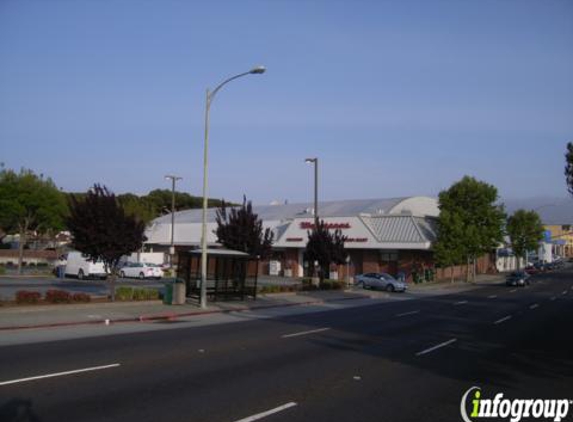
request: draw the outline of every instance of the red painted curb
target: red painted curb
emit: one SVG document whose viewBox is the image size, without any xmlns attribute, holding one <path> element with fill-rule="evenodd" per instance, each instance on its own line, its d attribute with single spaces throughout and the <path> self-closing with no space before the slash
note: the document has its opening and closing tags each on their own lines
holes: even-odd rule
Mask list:
<svg viewBox="0 0 573 422">
<path fill-rule="evenodd" d="M 89 321 L 79 321 L 52 323 L 45 324 L 29 325 L 6 327 L 0 327 L 0 331 L 10 331 L 34 329 L 67 327 L 85 325 L 99 325 L 109 321 L 109 324 L 144 322 L 150 322 L 166 320 L 174 320 L 178 318 L 214 314 L 226 314 L 236 312 L 254 311 L 267 309 L 284 307 L 305 306 L 341 301 L 357 300 L 362 299 L 367 299 L 370 297 L 352 297 L 348 298 L 342 298 L 322 300 L 309 301 L 297 303 L 290 303 L 270 305 L 265 305 L 235 309 L 229 309 L 209 310 L 194 312 L 174 313 L 150 315 L 142 315 L 135 317 L 113 319 L 101 319 Z"/>
</svg>

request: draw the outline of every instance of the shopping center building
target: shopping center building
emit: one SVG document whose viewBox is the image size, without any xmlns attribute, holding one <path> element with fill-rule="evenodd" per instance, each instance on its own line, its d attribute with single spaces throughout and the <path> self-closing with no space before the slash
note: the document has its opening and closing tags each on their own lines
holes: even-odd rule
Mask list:
<svg viewBox="0 0 573 422">
<path fill-rule="evenodd" d="M 346 264 L 331 269 L 333 276 L 343 279 L 362 273 L 383 271 L 395 274 L 402 272 L 409 278 L 414 270 L 419 271 L 433 266 L 431 247 L 436 238 L 436 222 L 439 212 L 437 200 L 429 197 L 416 196 L 404 198 L 361 200 L 346 200 L 318 203 L 318 216 L 332 229 L 340 229 L 347 239 L 345 245 L 349 255 Z M 253 206 L 254 211 L 263 222 L 263 226 L 274 231 L 273 253 L 271 258 L 260 266 L 262 274 L 281 275 L 299 277 L 310 275 L 313 264 L 307 261 L 304 252 L 308 238 L 308 233 L 314 226 L 314 212 L 312 203 Z M 177 250 L 188 249 L 200 246 L 202 210 L 198 209 L 176 212 L 175 217 L 174 244 Z M 167 252 L 171 243 L 171 214 L 154 220 L 146 232 L 146 250 Z M 211 208 L 208 212 L 207 241 L 210 248 L 219 246 L 214 232 L 216 228 L 216 210 Z"/>
</svg>

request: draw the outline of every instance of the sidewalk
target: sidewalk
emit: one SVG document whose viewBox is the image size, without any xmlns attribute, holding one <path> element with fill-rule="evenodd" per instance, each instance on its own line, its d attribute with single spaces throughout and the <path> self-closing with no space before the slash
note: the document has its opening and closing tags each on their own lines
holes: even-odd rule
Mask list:
<svg viewBox="0 0 573 422">
<path fill-rule="evenodd" d="M 190 303 L 183 305 L 165 305 L 160 301 L 100 303 L 0 307 L 0 331 L 41 328 L 150 321 L 170 320 L 197 315 L 216 314 L 284 307 L 318 305 L 332 302 L 371 299 L 384 299 L 389 297 L 387 292 L 367 290 L 356 287 L 352 287 L 344 291 L 321 291 L 290 293 L 264 294 L 258 296 L 256 300 L 210 302 L 207 309 L 200 309 L 196 303 Z M 473 289 L 481 285 L 500 284 L 504 279 L 498 275 L 479 275 L 474 284 L 463 281 L 452 283 L 447 281 L 409 285 L 408 292 L 413 294 L 430 295 L 448 294 Z"/>
<path fill-rule="evenodd" d="M 503 284 L 505 280 L 505 274 L 481 274 L 476 276 L 476 282 L 466 282 L 465 279 L 456 279 L 453 283 L 449 280 L 442 280 L 433 282 L 416 284 L 412 284 L 408 286 L 411 292 L 421 292 L 425 291 L 443 289 L 447 290 L 464 289 L 472 288 L 478 286 L 501 284 Z"/>
<path fill-rule="evenodd" d="M 322 292 L 284 293 L 257 296 L 257 300 L 210 302 L 207 309 L 200 309 L 196 303 L 190 303 L 183 305 L 165 305 L 160 301 L 128 302 L 51 305 L 25 306 L 0 308 L 0 331 L 36 328 L 62 327 L 67 326 L 166 320 L 199 315 L 235 312 L 282 307 L 315 305 L 338 301 L 367 299 L 371 297 L 367 292 L 357 291 L 326 291 Z"/>
</svg>

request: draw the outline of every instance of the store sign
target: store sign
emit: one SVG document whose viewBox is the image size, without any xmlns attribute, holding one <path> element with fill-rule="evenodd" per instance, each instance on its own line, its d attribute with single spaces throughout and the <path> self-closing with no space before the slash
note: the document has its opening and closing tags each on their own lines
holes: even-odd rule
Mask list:
<svg viewBox="0 0 573 422">
<path fill-rule="evenodd" d="M 303 238 L 301 237 L 290 237 L 285 239 L 287 240 L 285 241 L 290 242 L 299 242 L 303 241 Z"/>
<path fill-rule="evenodd" d="M 350 229 L 351 227 L 350 223 L 325 223 L 325 227 L 328 229 L 332 229 L 334 230 L 339 229 L 343 230 L 344 229 Z M 312 230 L 315 228 L 315 224 L 311 222 L 301 222 L 300 224 L 300 228 L 304 230 Z"/>
<path fill-rule="evenodd" d="M 345 243 L 361 243 L 368 242 L 368 238 L 347 238 L 346 240 L 345 238 Z"/>
</svg>

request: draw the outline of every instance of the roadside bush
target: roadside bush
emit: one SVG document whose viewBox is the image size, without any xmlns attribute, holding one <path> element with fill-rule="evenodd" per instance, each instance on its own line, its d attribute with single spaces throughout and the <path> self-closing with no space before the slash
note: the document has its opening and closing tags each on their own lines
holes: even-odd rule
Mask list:
<svg viewBox="0 0 573 422">
<path fill-rule="evenodd" d="M 41 297 L 41 293 L 37 292 L 21 290 L 16 292 L 16 302 L 19 304 L 25 304 L 23 303 L 33 304 L 38 303 Z"/>
<path fill-rule="evenodd" d="M 4 275 L 6 272 L 6 270 L 4 266 L 2 265 L 0 265 L 0 275 Z"/>
<path fill-rule="evenodd" d="M 151 289 L 137 288 L 133 290 L 133 300 L 139 301 L 140 300 L 157 300 L 159 297 L 159 293 L 157 290 Z"/>
<path fill-rule="evenodd" d="M 259 289 L 259 293 L 264 294 L 273 293 L 297 292 L 300 288 L 298 285 L 271 285 L 269 286 L 261 286 Z"/>
<path fill-rule="evenodd" d="M 147 300 L 158 300 L 159 298 L 159 291 L 154 289 L 148 289 L 147 298 Z"/>
<path fill-rule="evenodd" d="M 72 297 L 73 302 L 78 302 L 87 303 L 91 301 L 91 296 L 85 293 L 74 293 Z"/>
<path fill-rule="evenodd" d="M 128 301 L 132 300 L 133 296 L 133 291 L 135 290 L 131 287 L 121 286 L 117 288 L 116 287 L 115 296 L 116 300 L 121 301 Z"/>
<path fill-rule="evenodd" d="M 72 295 L 68 292 L 63 290 L 58 290 L 52 289 L 54 290 L 48 290 L 46 293 L 45 297 L 45 301 L 51 303 L 70 303 L 72 299 Z"/>
</svg>

